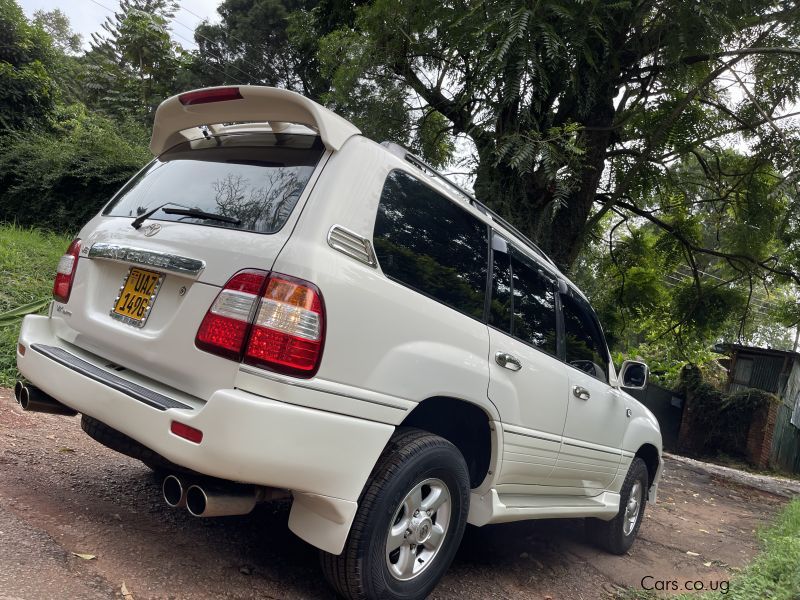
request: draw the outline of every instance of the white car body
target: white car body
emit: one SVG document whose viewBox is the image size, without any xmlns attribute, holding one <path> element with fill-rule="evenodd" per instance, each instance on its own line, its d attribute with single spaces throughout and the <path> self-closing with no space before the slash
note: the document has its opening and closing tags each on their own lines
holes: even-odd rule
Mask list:
<svg viewBox="0 0 800 600">
<path fill-rule="evenodd" d="M 575 287 L 524 239 L 438 176 L 406 159 L 402 151 L 367 140 L 353 125 L 299 95 L 281 90 L 242 86 L 240 100 L 184 106 L 174 97 L 164 102 L 157 113 L 151 147 L 156 157 L 185 139 L 203 138 L 198 126 L 233 121 L 260 121 L 252 125 L 212 126 L 205 135 L 279 130 L 319 135 L 325 149 L 287 222 L 276 234 L 259 233 L 151 218 L 161 229 L 133 229 L 129 218 L 99 214 L 80 231 L 81 248 L 69 302 L 54 301 L 47 316 L 27 316 L 21 329 L 17 357 L 19 370 L 28 381 L 65 405 L 127 435 L 178 466 L 221 479 L 290 490 L 293 497 L 289 526 L 299 537 L 336 555 L 344 546 L 363 488 L 383 448 L 398 426 L 408 423 L 420 406 L 448 400 L 447 407 L 471 407 L 485 418 L 487 444 L 468 450 L 487 454 L 476 459 L 468 522 L 479 525 L 534 518 L 579 517 L 613 518 L 619 512 L 620 488 L 635 454 L 644 457 L 651 472 L 650 500 L 654 501 L 661 469 L 661 438 L 656 417 L 623 390 L 610 361 L 606 383 L 476 318 L 469 317 L 385 275 L 380 260 L 373 261 L 373 235 L 382 188 L 390 172 L 405 172 L 496 232 L 558 282 L 561 291 Z M 312 378 L 298 378 L 210 354 L 194 345 L 199 325 L 225 283 L 237 271 L 254 268 L 285 274 L 316 284 L 324 299 L 326 328 L 321 363 Z M 114 299 L 131 266 L 139 264 L 165 274 L 145 327 L 139 328 L 108 316 Z M 184 257 L 203 264 L 196 272 L 174 271 L 163 255 Z M 174 420 L 203 431 L 198 444 L 170 432 Z M 155 407 L 141 398 L 151 393 L 179 402 L 183 407 Z M 493 357 L 508 352 L 522 365 L 518 372 L 503 368 Z M 570 391 L 579 386 L 592 394 L 587 401 Z"/>
</svg>

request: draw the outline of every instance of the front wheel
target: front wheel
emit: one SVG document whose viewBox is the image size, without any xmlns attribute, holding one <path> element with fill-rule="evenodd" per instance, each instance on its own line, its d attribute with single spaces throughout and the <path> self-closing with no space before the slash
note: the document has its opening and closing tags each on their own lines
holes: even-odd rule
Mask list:
<svg viewBox="0 0 800 600">
<path fill-rule="evenodd" d="M 343 552 L 337 556 L 322 552 L 321 561 L 326 578 L 341 596 L 351 599 L 380 598 L 390 600 L 425 598 L 434 588 L 451 563 L 463 535 L 469 506 L 469 478 L 467 466 L 459 450 L 443 438 L 418 429 L 402 429 L 393 436 L 378 461 L 359 501 L 359 507 Z"/>
<path fill-rule="evenodd" d="M 628 551 L 633 543 L 639 530 L 643 518 L 649 482 L 649 474 L 645 463 L 640 457 L 634 457 L 620 491 L 620 508 L 616 517 L 609 521 L 604 521 L 594 518 L 586 519 L 586 529 L 589 536 L 597 545 L 614 554 L 622 555 Z"/>
</svg>

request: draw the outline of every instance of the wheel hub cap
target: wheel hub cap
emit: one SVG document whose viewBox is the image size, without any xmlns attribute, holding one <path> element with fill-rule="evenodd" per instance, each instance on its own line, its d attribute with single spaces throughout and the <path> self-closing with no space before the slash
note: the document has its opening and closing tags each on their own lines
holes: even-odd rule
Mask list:
<svg viewBox="0 0 800 600">
<path fill-rule="evenodd" d="M 635 527 L 638 519 L 641 507 L 643 493 L 642 484 L 638 481 L 633 484 L 625 510 L 623 525 L 623 533 L 627 536 L 631 534 Z"/>
<path fill-rule="evenodd" d="M 423 518 L 415 517 L 411 520 L 410 529 L 412 533 L 408 538 L 413 542 L 417 544 L 423 544 L 429 540 L 432 534 L 433 524 L 432 520 L 426 515 Z"/>
<path fill-rule="evenodd" d="M 386 544 L 386 563 L 390 573 L 396 580 L 407 581 L 416 577 L 430 565 L 441 549 L 448 530 L 452 507 L 449 489 L 443 481 L 431 478 L 416 484 L 403 500 L 395 512 L 389 528 Z"/>
</svg>

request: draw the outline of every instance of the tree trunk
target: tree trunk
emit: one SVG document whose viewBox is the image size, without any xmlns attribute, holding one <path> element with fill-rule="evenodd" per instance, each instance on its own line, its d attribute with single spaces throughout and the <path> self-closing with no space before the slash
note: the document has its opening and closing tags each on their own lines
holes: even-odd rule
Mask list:
<svg viewBox="0 0 800 600">
<path fill-rule="evenodd" d="M 478 198 L 500 214 L 541 247 L 563 270 L 568 272 L 586 243 L 586 224 L 590 215 L 605 164 L 606 151 L 613 141 L 613 133 L 610 127 L 614 120 L 613 90 L 609 89 L 597 101 L 583 121 L 584 129 L 580 135 L 580 145 L 585 151 L 577 174 L 578 186 L 567 198 L 563 206 L 554 206 L 554 182 L 545 180 L 531 173 L 522 174 L 504 162 L 495 163 L 494 144 L 478 146 L 479 165 L 477 171 L 475 191 Z"/>
</svg>

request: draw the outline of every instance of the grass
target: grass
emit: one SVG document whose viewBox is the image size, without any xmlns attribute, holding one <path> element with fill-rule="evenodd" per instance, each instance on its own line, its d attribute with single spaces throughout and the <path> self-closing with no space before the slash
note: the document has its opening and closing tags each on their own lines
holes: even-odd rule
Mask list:
<svg viewBox="0 0 800 600">
<path fill-rule="evenodd" d="M 13 225 L 0 225 L 0 313 L 51 296 L 56 266 L 60 257 L 65 251 L 70 241 L 68 237 L 33 229 L 23 229 Z M 15 351 L 19 327 L 19 319 L 8 326 L 0 326 L 0 386 L 11 386 L 16 378 Z"/>
<path fill-rule="evenodd" d="M 768 598 L 778 600 L 795 600 L 800 598 L 800 499 L 795 499 L 786 506 L 772 526 L 761 532 L 762 551 L 740 576 L 736 577 L 731 581 L 729 592 L 725 595 L 718 593 L 708 593 L 701 596 L 702 600 L 714 600 L 723 598 L 737 600 L 749 600 L 757 598 Z"/>
</svg>

